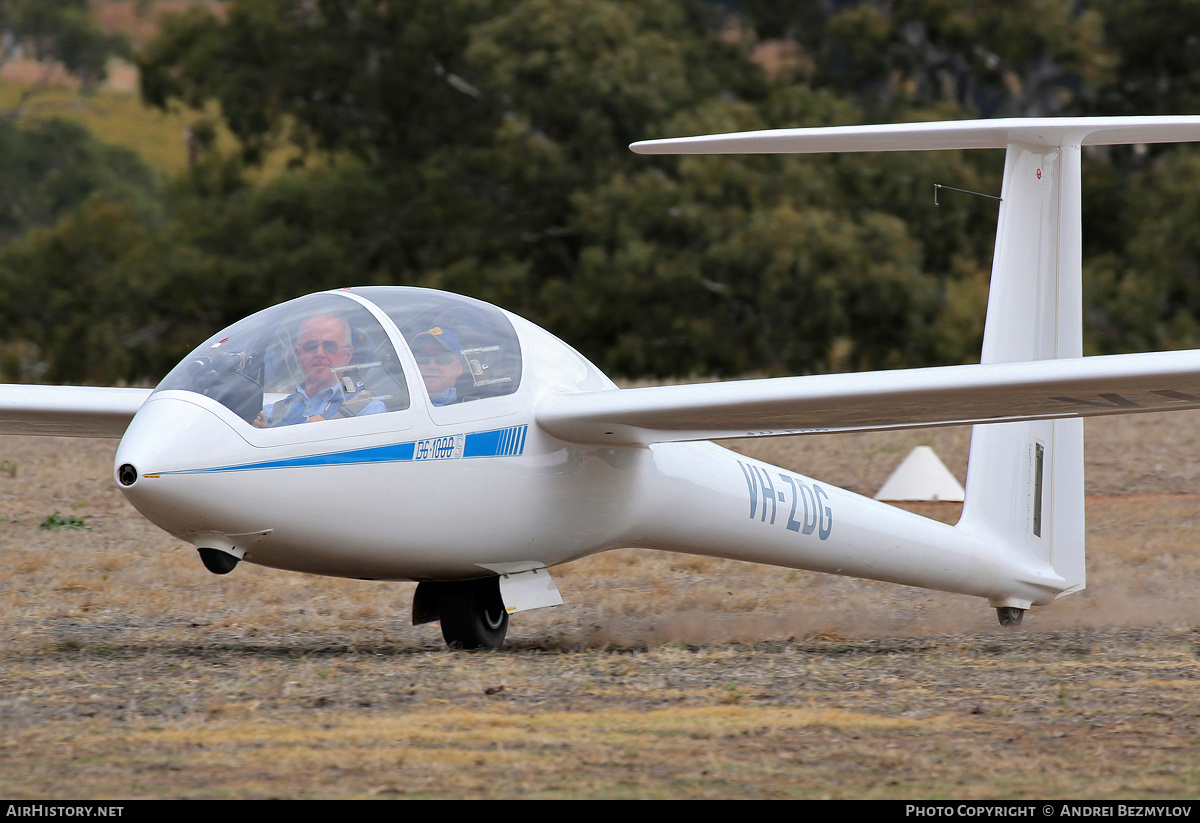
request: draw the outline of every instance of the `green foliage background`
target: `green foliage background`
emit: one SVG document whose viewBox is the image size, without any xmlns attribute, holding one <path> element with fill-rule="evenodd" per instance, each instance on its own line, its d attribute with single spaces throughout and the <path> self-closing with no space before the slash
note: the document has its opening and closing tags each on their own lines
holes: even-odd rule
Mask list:
<svg viewBox="0 0 1200 823">
<path fill-rule="evenodd" d="M 749 129 L 996 116 L 1191 113 L 1200 105 L 1200 0 L 836 0 L 782 4 L 763 0 L 229 0 L 172 17 L 136 55 L 144 100 L 153 107 L 194 109 L 195 163 L 172 179 L 151 171 L 132 153 L 100 144 L 79 126 L 27 117 L 24 96 L 0 117 L 0 377 L 71 382 L 156 381 L 198 341 L 241 316 L 306 292 L 352 284 L 413 284 L 454 290 L 497 303 L 540 323 L 619 376 L 777 374 L 967 362 L 978 357 L 996 212 L 992 200 L 947 193 L 932 207 L 933 183 L 998 194 L 1002 152 L 958 152 L 800 157 L 638 157 L 626 145 L 642 138 Z M 1086 346 L 1091 353 L 1200 346 L 1200 157 L 1190 146 L 1089 152 L 1084 162 Z M 88 54 L 77 70 L 92 79 L 122 42 L 80 22 L 81 0 L 0 0 L 0 30 L 51 60 Z M 261 172 L 282 156 L 287 168 Z"/>
</svg>

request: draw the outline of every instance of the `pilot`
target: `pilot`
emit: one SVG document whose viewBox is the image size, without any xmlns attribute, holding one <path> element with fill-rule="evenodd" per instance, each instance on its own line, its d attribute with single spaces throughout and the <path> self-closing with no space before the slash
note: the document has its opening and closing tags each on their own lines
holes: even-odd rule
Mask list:
<svg viewBox="0 0 1200 823">
<path fill-rule="evenodd" d="M 411 346 L 432 404 L 436 406 L 444 406 L 459 402 L 456 385 L 463 372 L 463 364 L 460 341 L 453 332 L 436 326 L 418 335 L 413 340 Z"/>
<path fill-rule="evenodd" d="M 350 327 L 344 320 L 332 315 L 317 315 L 306 320 L 300 327 L 295 354 L 305 380 L 285 399 L 264 407 L 253 423 L 258 429 L 384 412 L 386 408 L 383 402 L 360 387 L 348 387 L 339 383 L 337 369 L 346 366 L 354 355 Z"/>
</svg>

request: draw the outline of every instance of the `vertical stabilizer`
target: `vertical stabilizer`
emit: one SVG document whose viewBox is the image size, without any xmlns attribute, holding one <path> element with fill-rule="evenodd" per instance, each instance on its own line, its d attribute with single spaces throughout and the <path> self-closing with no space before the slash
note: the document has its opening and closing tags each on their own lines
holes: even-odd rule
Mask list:
<svg viewBox="0 0 1200 823">
<path fill-rule="evenodd" d="M 1014 362 L 1082 356 L 1081 174 L 1079 145 L 1054 145 L 1008 144 L 981 363 Z M 979 535 L 987 542 L 1022 551 L 1050 564 L 1066 582 L 1065 593 L 1084 587 L 1084 499 L 1083 424 L 1081 420 L 1016 422 L 973 427 L 964 512 L 959 527 Z M 1025 608 L 1029 603 L 997 603 L 992 605 Z"/>
</svg>

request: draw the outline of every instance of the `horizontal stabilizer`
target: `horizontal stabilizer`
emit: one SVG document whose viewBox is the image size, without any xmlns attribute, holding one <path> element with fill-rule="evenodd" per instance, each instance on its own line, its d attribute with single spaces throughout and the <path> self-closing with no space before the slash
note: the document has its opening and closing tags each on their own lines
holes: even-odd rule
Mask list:
<svg viewBox="0 0 1200 823">
<path fill-rule="evenodd" d="M 1075 118 L 1025 118 L 767 130 L 642 141 L 631 144 L 630 148 L 638 154 L 755 154 L 900 151 L 1003 148 L 1012 143 L 1046 147 L 1200 141 L 1200 116 L 1166 116 Z"/>
<path fill-rule="evenodd" d="M 537 422 L 552 434 L 571 442 L 630 444 L 796 434 L 846 432 L 1062 418 L 1200 408 L 1200 350 L 1190 350 L 875 372 L 822 375 L 561 394 L 546 398 L 536 409 Z"/>
<path fill-rule="evenodd" d="M 0 384 L 0 434 L 100 437 L 121 437 L 132 419 L 152 390 L 132 388 L 58 386 Z"/>
</svg>

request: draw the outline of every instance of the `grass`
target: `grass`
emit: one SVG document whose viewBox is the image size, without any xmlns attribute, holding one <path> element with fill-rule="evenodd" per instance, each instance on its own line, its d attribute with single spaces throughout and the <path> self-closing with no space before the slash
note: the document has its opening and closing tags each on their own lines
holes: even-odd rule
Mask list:
<svg viewBox="0 0 1200 823">
<path fill-rule="evenodd" d="M 940 640 L 917 655 L 898 651 L 868 659 L 845 658 L 827 643 L 794 644 L 794 648 L 712 647 L 685 652 L 665 646 L 636 653 L 609 695 L 575 694 L 576 705 L 551 683 L 632 655 L 619 651 L 477 655 L 459 659 L 438 650 L 373 659 L 372 651 L 343 651 L 330 667 L 227 650 L 213 657 L 183 657 L 171 673 L 154 674 L 156 655 L 117 644 L 47 649 L 44 657 L 76 661 L 19 693 L 62 719 L 6 723 L 5 751 L 26 753 L 0 762 L 0 790 L 10 797 L 284 797 L 307 798 L 463 797 L 612 798 L 622 797 L 921 798 L 1189 798 L 1199 787 L 1192 762 L 1195 683 L 1173 684 L 1149 711 L 1135 703 L 1144 683 L 1127 677 L 1171 645 L 1157 640 L 1137 655 L 1097 653 L 1114 680 L 1075 676 L 1063 687 L 1051 653 L 988 690 L 961 675 L 981 662 L 969 647 Z M 706 688 L 657 689 L 639 698 L 635 686 L 653 677 L 675 677 L 716 664 L 742 681 L 748 702 L 725 705 Z M 1075 689 L 1090 692 L 1097 708 L 1087 713 L 1061 703 Z M 165 688 L 189 708 L 171 714 L 154 695 Z M 124 684 L 109 683 L 106 669 L 143 671 Z M 428 667 L 443 678 L 413 684 L 413 671 Z M 788 676 L 773 676 L 754 657 L 771 658 Z M 489 697 L 479 685 L 489 682 L 506 686 Z M 730 651 L 748 662 L 731 670 Z"/>
<path fill-rule="evenodd" d="M 44 519 L 38 527 L 43 530 L 50 529 L 69 528 L 84 529 L 88 528 L 87 524 L 82 520 L 73 516 L 63 516 L 57 511 Z"/>
<path fill-rule="evenodd" d="M 1200 429 L 1196 415 L 1089 422 L 1089 590 L 1029 613 L 1020 632 L 999 632 L 991 610 L 970 598 L 729 561 L 629 550 L 587 558 L 554 571 L 567 605 L 517 616 L 505 651 L 464 655 L 443 650 L 437 626 L 408 626 L 412 585 L 315 578 L 247 566 L 224 578 L 204 573 L 193 549 L 155 530 L 128 508 L 110 479 L 115 442 L 0 438 L 0 458 L 20 465 L 20 475 L 0 477 L 0 549 L 0 793 L 15 799 L 58 798 L 778 797 L 783 798 L 1189 798 L 1200 792 L 1194 753 L 1200 746 L 1200 559 L 1195 552 L 1194 456 L 1178 443 Z M 749 441 L 738 446 L 833 482 L 880 483 L 912 445 L 913 432 L 855 438 Z M 66 501 L 83 501 L 76 514 L 90 529 L 39 529 L 38 522 Z M 954 472 L 965 464 L 965 442 L 948 430 L 932 444 Z M 1111 494 L 1150 465 L 1154 472 L 1140 481 L 1158 494 Z M 891 442 L 891 462 L 876 452 Z"/>
<path fill-rule="evenodd" d="M 207 120 L 217 123 L 217 147 L 226 154 L 237 150 L 237 139 L 220 123 L 219 110 L 214 104 L 204 111 L 196 111 L 176 105 L 166 111 L 144 105 L 137 91 L 105 89 L 84 97 L 67 87 L 53 87 L 38 93 L 29 106 L 25 118 L 61 118 L 82 124 L 100 141 L 133 150 L 150 166 L 170 176 L 186 171 L 188 164 L 187 132 L 197 122 Z M 286 148 L 269 154 L 258 176 L 266 180 L 283 170 L 294 153 Z M 14 83 L 0 83 L 0 111 L 14 106 L 28 86 Z"/>
</svg>

